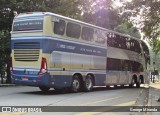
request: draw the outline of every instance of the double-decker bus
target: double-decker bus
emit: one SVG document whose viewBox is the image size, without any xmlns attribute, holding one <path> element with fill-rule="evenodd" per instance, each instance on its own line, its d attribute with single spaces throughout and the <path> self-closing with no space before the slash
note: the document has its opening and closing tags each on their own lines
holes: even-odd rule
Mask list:
<svg viewBox="0 0 160 115">
<path fill-rule="evenodd" d="M 43 91 L 47 91 L 51 88 L 54 88 L 56 90 L 62 90 L 66 88 L 70 89 L 72 92 L 85 91 L 91 91 L 94 86 L 128 85 L 131 87 L 140 87 L 140 84 L 144 84 L 148 80 L 147 71 L 147 66 L 146 66 L 149 61 L 149 51 L 147 46 L 144 42 L 139 39 L 126 35 L 96 26 L 79 21 L 52 13 L 46 12 L 29 12 L 20 14 L 14 18 L 12 30 L 11 35 L 11 59 L 10 66 L 12 82 L 15 84 L 20 84 L 30 86 L 34 86 L 38 87 Z"/>
</svg>

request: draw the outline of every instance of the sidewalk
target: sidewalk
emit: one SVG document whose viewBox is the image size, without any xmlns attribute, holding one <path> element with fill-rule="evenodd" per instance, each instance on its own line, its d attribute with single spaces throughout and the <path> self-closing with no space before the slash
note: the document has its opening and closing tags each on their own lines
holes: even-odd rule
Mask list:
<svg viewBox="0 0 160 115">
<path fill-rule="evenodd" d="M 154 108 L 154 107 L 158 108 L 156 107 L 159 106 L 158 109 L 158 111 L 160 111 L 160 102 L 158 102 L 158 100 L 160 97 L 160 82 L 152 83 L 151 81 L 149 88 L 149 93 L 148 102 L 148 106 L 150 106 Z M 148 115 L 159 115 L 160 113 L 160 112 L 150 112 L 149 111 Z"/>
</svg>

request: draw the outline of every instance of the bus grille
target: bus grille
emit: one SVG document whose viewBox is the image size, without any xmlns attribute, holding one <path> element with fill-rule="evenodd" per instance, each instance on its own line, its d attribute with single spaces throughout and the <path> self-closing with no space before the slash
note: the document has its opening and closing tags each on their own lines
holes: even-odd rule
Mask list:
<svg viewBox="0 0 160 115">
<path fill-rule="evenodd" d="M 14 46 L 14 55 L 15 61 L 38 61 L 40 53 L 40 43 L 36 42 L 26 42 L 28 43 L 24 42 L 24 43 L 22 42 L 20 43 L 15 43 Z"/>
</svg>

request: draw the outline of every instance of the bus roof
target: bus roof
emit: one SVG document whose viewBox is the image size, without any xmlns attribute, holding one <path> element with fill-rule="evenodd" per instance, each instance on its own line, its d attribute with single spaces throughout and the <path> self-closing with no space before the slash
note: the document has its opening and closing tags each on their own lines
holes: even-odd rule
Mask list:
<svg viewBox="0 0 160 115">
<path fill-rule="evenodd" d="M 57 14 L 49 12 L 27 12 L 25 13 L 21 13 L 15 17 L 15 19 L 28 17 L 33 16 L 43 16 L 41 17 L 49 15 L 47 16 L 53 16 L 57 17 L 71 21 L 73 21 L 77 23 L 83 24 L 84 25 L 93 27 L 99 29 L 110 32 L 111 33 L 117 34 L 125 37 L 129 37 L 135 39 L 139 41 L 143 41 L 135 37 L 131 36 L 127 34 L 120 33 L 115 31 L 104 28 L 91 24 L 77 20 L 67 17 Z"/>
</svg>

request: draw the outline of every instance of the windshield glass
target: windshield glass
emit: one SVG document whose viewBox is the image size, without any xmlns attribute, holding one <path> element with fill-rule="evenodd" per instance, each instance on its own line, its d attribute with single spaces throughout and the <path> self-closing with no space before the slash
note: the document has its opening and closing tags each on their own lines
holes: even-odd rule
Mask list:
<svg viewBox="0 0 160 115">
<path fill-rule="evenodd" d="M 13 29 L 13 31 L 26 31 L 39 30 L 43 30 L 43 20 L 28 20 L 26 21 L 22 21 L 14 22 Z"/>
</svg>

